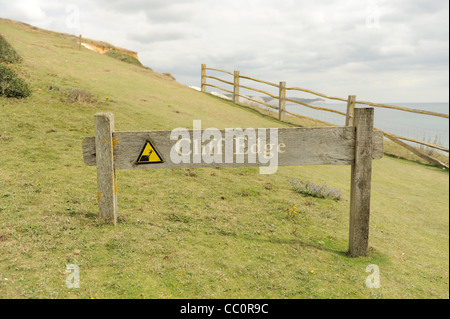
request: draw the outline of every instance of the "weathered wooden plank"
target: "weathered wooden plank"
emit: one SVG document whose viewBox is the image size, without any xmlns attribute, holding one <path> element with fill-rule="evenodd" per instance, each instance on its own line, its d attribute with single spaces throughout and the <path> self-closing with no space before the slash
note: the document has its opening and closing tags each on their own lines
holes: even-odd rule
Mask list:
<svg viewBox="0 0 450 319">
<path fill-rule="evenodd" d="M 96 134 L 94 144 L 97 151 L 96 154 L 97 176 L 98 196 L 99 213 L 100 217 L 112 223 L 116 224 L 117 220 L 117 187 L 116 172 L 114 167 L 113 152 L 114 144 L 112 134 L 114 130 L 114 117 L 112 113 L 97 113 L 95 116 L 95 130 Z"/>
<path fill-rule="evenodd" d="M 363 256 L 367 256 L 368 252 L 369 226 L 371 185 L 372 159 L 371 151 L 373 143 L 373 116 L 374 112 L 373 108 L 362 108 L 354 110 L 354 126 L 356 130 L 355 145 L 355 156 L 354 163 L 351 170 L 351 185 L 350 208 L 349 254 L 353 257 Z"/>
<path fill-rule="evenodd" d="M 373 146 L 372 155 L 372 159 L 380 159 L 383 157 L 384 153 L 384 137 L 382 132 L 375 130 L 374 129 L 373 136 L 373 143 L 372 148 Z"/>
<path fill-rule="evenodd" d="M 351 165 L 354 161 L 355 128 L 351 127 L 319 127 L 317 128 L 278 128 L 278 161 L 277 166 L 308 165 Z M 116 169 L 184 167 L 224 167 L 247 166 L 267 166 L 271 163 L 262 163 L 257 156 L 254 163 L 249 162 L 249 156 L 255 149 L 244 149 L 244 163 L 236 163 L 236 151 L 233 155 L 233 163 L 225 163 L 226 142 L 221 143 L 222 163 L 206 163 L 202 161 L 198 163 L 193 163 L 193 154 L 189 163 L 173 163 L 169 154 L 178 140 L 170 140 L 171 131 L 143 131 L 141 132 L 113 132 L 113 139 L 116 146 L 114 150 L 114 164 Z M 164 163 L 157 163 L 136 165 L 138 157 L 143 147 L 149 139 L 163 159 Z M 95 140 L 92 136 L 83 140 L 83 155 L 85 164 L 91 166 L 96 165 L 96 157 Z M 383 136 L 381 132 L 374 132 L 373 148 L 367 151 L 375 158 L 381 158 L 383 154 Z M 193 135 L 193 130 L 186 131 L 192 141 Z M 226 130 L 217 130 L 224 139 Z M 269 137 L 269 129 L 267 129 L 267 143 L 273 143 Z M 208 144 L 208 139 L 201 144 Z"/>
</svg>

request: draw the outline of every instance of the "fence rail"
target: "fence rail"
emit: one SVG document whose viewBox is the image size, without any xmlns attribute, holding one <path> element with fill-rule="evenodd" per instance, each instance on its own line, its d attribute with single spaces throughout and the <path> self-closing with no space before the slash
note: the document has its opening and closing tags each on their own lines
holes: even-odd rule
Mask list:
<svg viewBox="0 0 450 319">
<path fill-rule="evenodd" d="M 449 118 L 448 114 L 402 107 L 363 101 L 357 101 L 355 95 L 349 95 L 347 99 L 328 95 L 314 91 L 298 87 L 286 87 L 286 82 L 280 82 L 277 84 L 248 76 L 240 75 L 239 71 L 230 72 L 215 68 L 207 68 L 205 64 L 202 64 L 201 91 L 206 92 L 206 86 L 213 87 L 228 93 L 232 94 L 232 99 L 235 103 L 239 104 L 241 98 L 263 105 L 272 109 L 278 110 L 278 119 L 284 122 L 286 114 L 295 117 L 312 121 L 329 126 L 337 126 L 337 125 L 302 115 L 286 111 L 285 104 L 287 102 L 299 104 L 312 109 L 334 113 L 345 117 L 345 126 L 353 126 L 354 110 L 357 104 L 361 104 L 376 107 L 385 108 L 414 113 L 445 118 Z M 449 169 L 448 165 L 418 149 L 409 144 L 401 141 L 406 141 L 422 145 L 448 153 L 449 149 L 446 147 L 378 130 L 387 138 L 412 152 L 421 158 L 434 165 Z M 345 102 L 347 103 L 347 109 L 346 113 L 331 109 L 312 105 L 286 97 L 286 91 L 300 91 L 318 96 L 323 98 Z M 261 93 L 278 100 L 278 107 L 252 98 L 238 93 L 241 88 Z M 275 95 L 260 89 L 253 88 L 249 86 L 240 84 L 240 79 L 244 79 L 268 85 L 279 89 L 279 94 Z M 233 76 L 233 82 L 224 80 L 214 76 L 207 75 L 207 70 L 225 73 Z M 206 83 L 208 78 L 233 86 L 232 90 L 225 89 L 217 85 Z"/>
</svg>

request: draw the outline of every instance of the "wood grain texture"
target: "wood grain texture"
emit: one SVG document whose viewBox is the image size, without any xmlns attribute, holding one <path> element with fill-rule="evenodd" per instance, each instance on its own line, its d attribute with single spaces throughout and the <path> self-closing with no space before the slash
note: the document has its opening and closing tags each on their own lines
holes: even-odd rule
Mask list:
<svg viewBox="0 0 450 319">
<path fill-rule="evenodd" d="M 264 105 L 268 107 L 273 109 L 277 109 L 278 111 L 278 107 L 275 107 L 267 103 L 263 102 L 257 100 L 244 95 L 238 95 L 244 99 L 240 101 L 241 102 L 236 104 L 243 104 L 245 105 L 246 100 L 252 101 L 259 104 Z"/>
<path fill-rule="evenodd" d="M 278 157 L 278 166 L 306 165 L 351 165 L 354 161 L 355 128 L 351 127 L 319 127 L 315 128 L 278 128 L 278 143 L 280 150 Z M 265 166 L 258 162 L 249 164 L 245 156 L 246 163 L 214 163 L 210 164 L 204 163 L 186 163 L 174 164 L 170 158 L 170 150 L 177 141 L 170 140 L 171 131 L 143 131 L 141 132 L 113 132 L 113 138 L 117 145 L 114 151 L 114 164 L 116 169 L 131 169 L 181 167 L 225 167 L 248 166 Z M 136 165 L 137 158 L 147 140 L 149 139 L 162 157 L 165 163 Z M 91 166 L 96 165 L 96 155 L 95 138 L 88 137 L 83 140 L 83 156 L 85 164 Z M 381 132 L 374 132 L 372 147 L 368 152 L 376 159 L 383 157 L 383 136 Z M 225 136 L 224 130 L 220 130 L 223 137 Z M 192 138 L 192 130 L 188 130 L 191 138 Z"/>
<path fill-rule="evenodd" d="M 291 90 L 300 91 L 312 94 L 329 99 L 337 100 L 340 101 L 347 102 L 347 100 L 339 97 L 335 97 L 326 95 L 321 93 L 310 90 L 297 87 L 289 87 L 285 89 L 287 90 Z"/>
<path fill-rule="evenodd" d="M 206 92 L 206 64 L 202 64 L 201 67 L 201 90 L 202 92 Z"/>
<path fill-rule="evenodd" d="M 353 126 L 354 116 L 354 111 L 355 105 L 356 95 L 349 95 L 347 103 L 347 110 L 345 116 L 346 114 L 345 126 Z"/>
<path fill-rule="evenodd" d="M 112 133 L 114 129 L 114 116 L 110 113 L 98 113 L 94 115 L 95 121 L 95 129 L 96 135 L 94 141 L 96 151 L 97 178 L 98 194 L 97 194 L 100 218 L 115 224 L 117 223 L 117 185 L 116 172 L 114 167 L 113 152 L 113 140 Z"/>
<path fill-rule="evenodd" d="M 217 77 L 211 76 L 205 76 L 205 78 L 209 78 L 225 83 L 230 85 L 233 86 L 233 83 L 229 81 L 224 80 Z"/>
<path fill-rule="evenodd" d="M 244 85 L 240 85 L 240 87 L 245 89 L 254 91 L 265 94 L 275 99 L 278 99 L 279 97 L 275 95 L 274 95 L 262 90 L 249 87 Z"/>
<path fill-rule="evenodd" d="M 238 71 L 234 71 L 234 78 L 233 95 L 233 101 L 235 104 L 239 104 L 239 96 L 240 92 L 239 87 L 240 83 L 239 80 L 240 72 Z"/>
<path fill-rule="evenodd" d="M 279 118 L 277 118 L 281 121 L 284 121 L 285 119 L 285 115 L 286 97 L 286 82 L 281 81 L 279 85 L 279 98 L 278 96 L 279 102 Z"/>
<path fill-rule="evenodd" d="M 204 83 L 205 88 L 207 86 L 214 87 L 226 92 L 233 94 L 233 92 L 229 90 L 225 89 L 215 85 L 206 83 L 205 85 Z M 206 92 L 206 88 L 205 91 L 202 92 Z"/>
<path fill-rule="evenodd" d="M 228 74 L 233 75 L 233 73 L 226 71 L 214 68 L 206 68 L 206 66 L 205 64 L 205 69 L 208 70 L 216 71 Z"/>
<path fill-rule="evenodd" d="M 350 208 L 349 252 L 350 257 L 367 256 L 368 252 L 369 228 L 372 164 L 372 156 L 371 151 L 373 143 L 373 122 L 374 108 L 361 108 L 355 109 L 354 118 L 354 126 L 356 131 L 355 144 L 355 158 L 351 170 L 351 185 Z"/>
<path fill-rule="evenodd" d="M 286 98 L 285 100 L 290 102 L 293 103 L 299 104 L 313 109 L 325 111 L 335 113 L 340 115 L 344 115 L 345 116 L 346 114 L 342 112 L 336 110 L 325 108 L 314 106 L 311 105 L 303 102 L 294 100 L 292 99 Z"/>
<path fill-rule="evenodd" d="M 240 76 L 240 78 L 251 80 L 257 82 L 266 84 L 271 86 L 278 87 L 279 87 L 279 85 L 266 81 L 261 80 L 247 76 Z"/>
</svg>

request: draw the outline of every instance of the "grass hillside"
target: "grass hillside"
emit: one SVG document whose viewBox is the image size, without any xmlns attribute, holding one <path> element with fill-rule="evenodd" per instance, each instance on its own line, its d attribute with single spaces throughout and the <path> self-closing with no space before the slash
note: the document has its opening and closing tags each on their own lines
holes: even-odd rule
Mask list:
<svg viewBox="0 0 450 319">
<path fill-rule="evenodd" d="M 254 111 L 183 86 L 167 76 L 78 47 L 75 37 L 38 29 L 21 23 L 0 19 L 0 33 L 22 58 L 22 63 L 8 66 L 30 86 L 32 93 L 27 99 L 0 98 L 0 297 L 5 298 L 449 298 L 449 177 L 447 171 L 387 156 L 373 163 L 370 246 L 372 251 L 368 258 L 348 258 L 345 253 L 348 247 L 350 166 L 317 166 L 281 167 L 274 175 L 260 175 L 257 168 L 118 170 L 119 222 L 115 227 L 98 220 L 95 167 L 84 166 L 80 141 L 85 137 L 94 135 L 94 114 L 98 112 L 114 112 L 117 131 L 192 128 L 192 120 L 202 120 L 202 127 L 285 127 L 289 125 Z M 290 183 L 291 179 L 307 180 L 341 190 L 344 198 L 339 201 L 309 197 L 294 192 Z M 379 265 L 381 285 L 380 289 L 368 289 L 365 284 L 368 264 Z M 74 263 L 80 268 L 80 289 L 66 288 L 66 266 Z M 298 213 L 289 218 L 286 212 L 296 206 Z"/>
</svg>

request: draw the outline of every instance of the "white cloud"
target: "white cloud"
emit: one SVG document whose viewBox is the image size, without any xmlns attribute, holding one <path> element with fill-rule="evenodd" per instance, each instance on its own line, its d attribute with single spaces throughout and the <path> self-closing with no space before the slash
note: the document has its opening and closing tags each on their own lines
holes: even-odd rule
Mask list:
<svg viewBox="0 0 450 319">
<path fill-rule="evenodd" d="M 24 0 L 26 1 L 14 2 L 13 1 L 13 5 L 17 11 L 17 14 L 23 14 L 24 17 L 29 20 L 36 21 L 42 20 L 46 19 L 46 16 L 45 11 L 43 11 L 37 2 L 32 0 Z"/>
<path fill-rule="evenodd" d="M 100 0 L 94 1 L 19 0 L 0 4 L 1 15 L 58 31 L 75 34 L 79 32 L 84 36 L 104 41 L 139 52 L 139 57 L 144 64 L 160 72 L 171 72 L 180 82 L 190 85 L 199 85 L 200 66 L 203 62 L 212 67 L 223 68 L 230 71 L 239 70 L 244 74 L 274 82 L 285 80 L 289 85 L 306 87 L 332 95 L 345 96 L 349 94 L 356 94 L 363 99 L 394 102 L 435 101 L 448 100 L 448 2 L 438 0 L 360 1 L 352 0 L 330 1 L 308 1 L 230 0 L 224 1 L 146 0 Z M 78 6 L 80 25 L 78 29 L 68 26 L 66 8 L 72 4 Z"/>
</svg>

